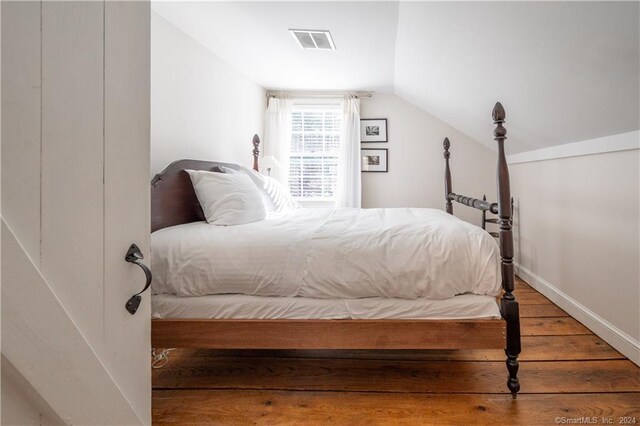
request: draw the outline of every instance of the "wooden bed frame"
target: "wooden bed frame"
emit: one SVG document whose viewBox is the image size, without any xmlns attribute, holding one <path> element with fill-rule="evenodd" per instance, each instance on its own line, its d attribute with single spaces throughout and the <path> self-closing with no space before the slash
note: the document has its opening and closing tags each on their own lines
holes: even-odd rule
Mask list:
<svg viewBox="0 0 640 426">
<path fill-rule="evenodd" d="M 515 398 L 520 388 L 518 377 L 518 358 L 521 348 L 518 304 L 513 293 L 514 285 L 512 214 L 509 174 L 504 149 L 506 130 L 503 126 L 506 112 L 499 102 L 493 108 L 494 134 L 498 147 L 497 182 L 499 202 L 493 203 L 452 193 L 449 140 L 444 138 L 446 212 L 453 214 L 452 200 L 480 210 L 498 214 L 503 294 L 500 305 L 502 319 L 452 320 L 358 320 L 259 320 L 207 319 L 152 319 L 152 348 L 266 349 L 484 349 L 505 348 L 509 390 Z M 185 169 L 220 171 L 219 167 L 239 168 L 233 164 L 193 160 L 178 160 L 152 179 L 151 190 L 151 231 L 175 225 L 205 220 Z M 259 170 L 258 160 L 260 140 L 256 134 L 253 139 L 253 169 Z"/>
</svg>

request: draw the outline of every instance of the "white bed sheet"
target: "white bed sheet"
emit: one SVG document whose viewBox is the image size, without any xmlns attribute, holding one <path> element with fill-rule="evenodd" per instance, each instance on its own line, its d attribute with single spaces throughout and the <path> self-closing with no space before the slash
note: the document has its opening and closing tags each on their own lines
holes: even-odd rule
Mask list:
<svg viewBox="0 0 640 426">
<path fill-rule="evenodd" d="M 423 299 L 417 300 L 374 298 L 356 299 L 317 299 L 298 297 L 269 297 L 242 295 L 218 295 L 194 297 L 179 297 L 172 295 L 152 295 L 152 313 L 154 319 L 167 318 L 212 319 L 435 319 L 461 319 L 500 318 L 499 308 L 495 297 L 466 294 L 443 300 L 433 300 Z"/>
<path fill-rule="evenodd" d="M 198 222 L 163 229 L 153 233 L 151 263 L 154 276 L 152 291 L 156 294 L 173 294 L 185 297 L 217 294 L 348 299 L 373 297 L 440 300 L 466 293 L 495 296 L 500 292 L 499 250 L 495 241 L 487 232 L 442 211 L 433 209 L 394 208 L 390 209 L 299 209 L 289 214 L 274 216 L 255 223 L 225 227 Z"/>
</svg>

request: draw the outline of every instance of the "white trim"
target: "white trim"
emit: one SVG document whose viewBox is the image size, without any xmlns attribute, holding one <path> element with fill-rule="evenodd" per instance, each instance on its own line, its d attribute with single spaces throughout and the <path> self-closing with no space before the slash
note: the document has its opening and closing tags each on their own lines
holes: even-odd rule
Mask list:
<svg viewBox="0 0 640 426">
<path fill-rule="evenodd" d="M 510 155 L 506 158 L 509 164 L 514 164 L 563 158 L 594 154 L 640 149 L 640 130 L 576 142 L 559 145 L 541 149 Z"/>
<path fill-rule="evenodd" d="M 335 208 L 336 203 L 335 199 L 311 198 L 312 199 L 306 198 L 295 198 L 298 204 L 303 208 Z"/>
<path fill-rule="evenodd" d="M 561 308 L 636 364 L 640 366 L 640 342 L 615 326 L 542 278 L 523 266 L 515 264 L 516 273 L 533 288 L 541 293 Z"/>
</svg>

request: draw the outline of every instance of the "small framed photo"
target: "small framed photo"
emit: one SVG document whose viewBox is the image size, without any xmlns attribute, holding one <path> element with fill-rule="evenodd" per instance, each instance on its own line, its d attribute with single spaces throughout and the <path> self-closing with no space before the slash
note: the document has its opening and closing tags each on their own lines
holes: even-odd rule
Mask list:
<svg viewBox="0 0 640 426">
<path fill-rule="evenodd" d="M 368 143 L 383 143 L 388 141 L 387 136 L 387 119 L 361 119 L 361 142 Z"/>
<path fill-rule="evenodd" d="M 388 172 L 388 149 L 362 148 L 361 151 L 361 172 Z"/>
</svg>

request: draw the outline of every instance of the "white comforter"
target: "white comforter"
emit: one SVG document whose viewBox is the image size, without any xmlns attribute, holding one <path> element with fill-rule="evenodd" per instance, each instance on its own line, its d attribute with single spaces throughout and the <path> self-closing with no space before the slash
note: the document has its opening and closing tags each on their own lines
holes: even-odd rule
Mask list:
<svg viewBox="0 0 640 426">
<path fill-rule="evenodd" d="M 499 250 L 495 241 L 484 231 L 440 210 L 429 209 L 395 208 L 391 209 L 299 209 L 287 215 L 270 217 L 260 222 L 225 227 L 199 222 L 162 229 L 153 233 L 151 264 L 154 277 L 152 287 L 155 294 L 175 294 L 179 296 L 197 296 L 215 294 L 242 294 L 262 296 L 297 296 L 313 298 L 354 298 L 375 297 L 417 299 L 444 299 L 460 294 L 497 295 L 500 289 Z"/>
</svg>

